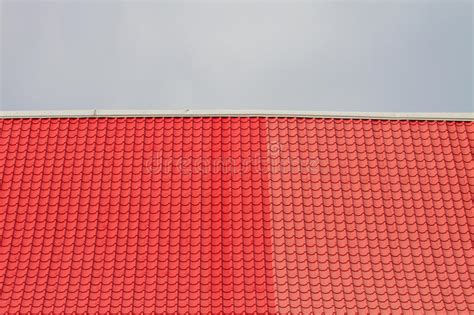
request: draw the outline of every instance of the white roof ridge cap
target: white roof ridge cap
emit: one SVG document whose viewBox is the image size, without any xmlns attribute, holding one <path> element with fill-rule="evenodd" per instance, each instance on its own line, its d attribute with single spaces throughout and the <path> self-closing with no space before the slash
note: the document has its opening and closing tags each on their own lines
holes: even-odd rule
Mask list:
<svg viewBox="0 0 474 315">
<path fill-rule="evenodd" d="M 0 111 L 0 118 L 67 118 L 90 117 L 226 117 L 230 116 L 241 117 L 293 117 L 349 119 L 365 119 L 388 120 L 438 120 L 461 121 L 474 121 L 474 112 L 468 112 L 461 113 L 438 112 L 419 113 L 411 112 L 370 112 L 318 111 L 292 111 L 248 110 L 193 110 L 189 109 L 177 110 L 104 110 L 94 109 L 92 110 L 76 110 L 44 111 Z"/>
</svg>

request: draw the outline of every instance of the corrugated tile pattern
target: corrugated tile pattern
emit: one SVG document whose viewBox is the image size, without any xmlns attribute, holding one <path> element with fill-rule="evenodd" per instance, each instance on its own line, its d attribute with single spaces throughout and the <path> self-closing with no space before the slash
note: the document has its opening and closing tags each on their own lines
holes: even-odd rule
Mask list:
<svg viewBox="0 0 474 315">
<path fill-rule="evenodd" d="M 274 310 L 274 285 L 273 280 L 268 179 L 261 172 L 261 168 L 245 165 L 253 156 L 258 162 L 266 151 L 267 129 L 265 119 L 194 118 L 154 119 L 135 118 L 103 119 L 27 119 L 1 121 L 0 158 L 1 189 L 0 202 L 0 312 L 66 313 L 77 312 L 99 313 L 202 312 L 265 312 Z M 228 160 L 236 170 L 230 172 Z"/>
<path fill-rule="evenodd" d="M 474 123 L 438 122 L 299 119 L 269 119 L 269 152 L 272 165 L 271 180 L 275 267 L 278 308 L 280 312 L 305 313 L 425 313 L 474 313 L 474 255 L 473 246 L 474 224 L 473 198 L 474 194 Z"/>
<path fill-rule="evenodd" d="M 275 118 L 72 118 L 68 119 L 0 119 L 0 313 L 14 312 L 55 313 L 63 312 L 190 313 L 350 313 L 474 313 L 474 252 L 473 248 L 474 224 L 474 122 L 391 121 Z"/>
</svg>

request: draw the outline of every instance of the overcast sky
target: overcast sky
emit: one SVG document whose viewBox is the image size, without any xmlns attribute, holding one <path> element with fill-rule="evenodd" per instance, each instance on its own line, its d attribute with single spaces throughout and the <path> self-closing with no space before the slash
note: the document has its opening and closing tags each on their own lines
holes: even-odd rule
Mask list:
<svg viewBox="0 0 474 315">
<path fill-rule="evenodd" d="M 339 111 L 468 112 L 473 110 L 473 1 L 404 0 L 396 1 L 200 1 L 70 1 L 11 1 L 1 0 L 1 73 L 0 110 L 110 109 L 249 109 Z"/>
</svg>

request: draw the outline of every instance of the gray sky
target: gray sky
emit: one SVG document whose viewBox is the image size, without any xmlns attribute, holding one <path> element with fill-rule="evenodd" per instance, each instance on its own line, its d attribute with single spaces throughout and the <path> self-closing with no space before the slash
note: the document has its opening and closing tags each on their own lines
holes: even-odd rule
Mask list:
<svg viewBox="0 0 474 315">
<path fill-rule="evenodd" d="M 409 111 L 427 112 L 440 111 L 463 112 L 473 111 L 473 1 L 404 0 L 396 1 L 227 1 L 76 1 L 13 1 L 1 0 L 1 77 L 0 110 L 106 109 L 251 109 L 337 111 Z"/>
</svg>

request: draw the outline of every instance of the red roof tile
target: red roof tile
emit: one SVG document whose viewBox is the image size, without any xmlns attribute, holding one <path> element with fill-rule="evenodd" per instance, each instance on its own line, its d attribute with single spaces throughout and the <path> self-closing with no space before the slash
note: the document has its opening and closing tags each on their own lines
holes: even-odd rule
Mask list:
<svg viewBox="0 0 474 315">
<path fill-rule="evenodd" d="M 208 312 L 331 313 L 474 312 L 474 211 L 474 126 L 474 122 L 353 120 L 293 118 L 88 118 L 28 119 L 0 119 L 0 271 L 0 312 L 102 312 Z"/>
</svg>

